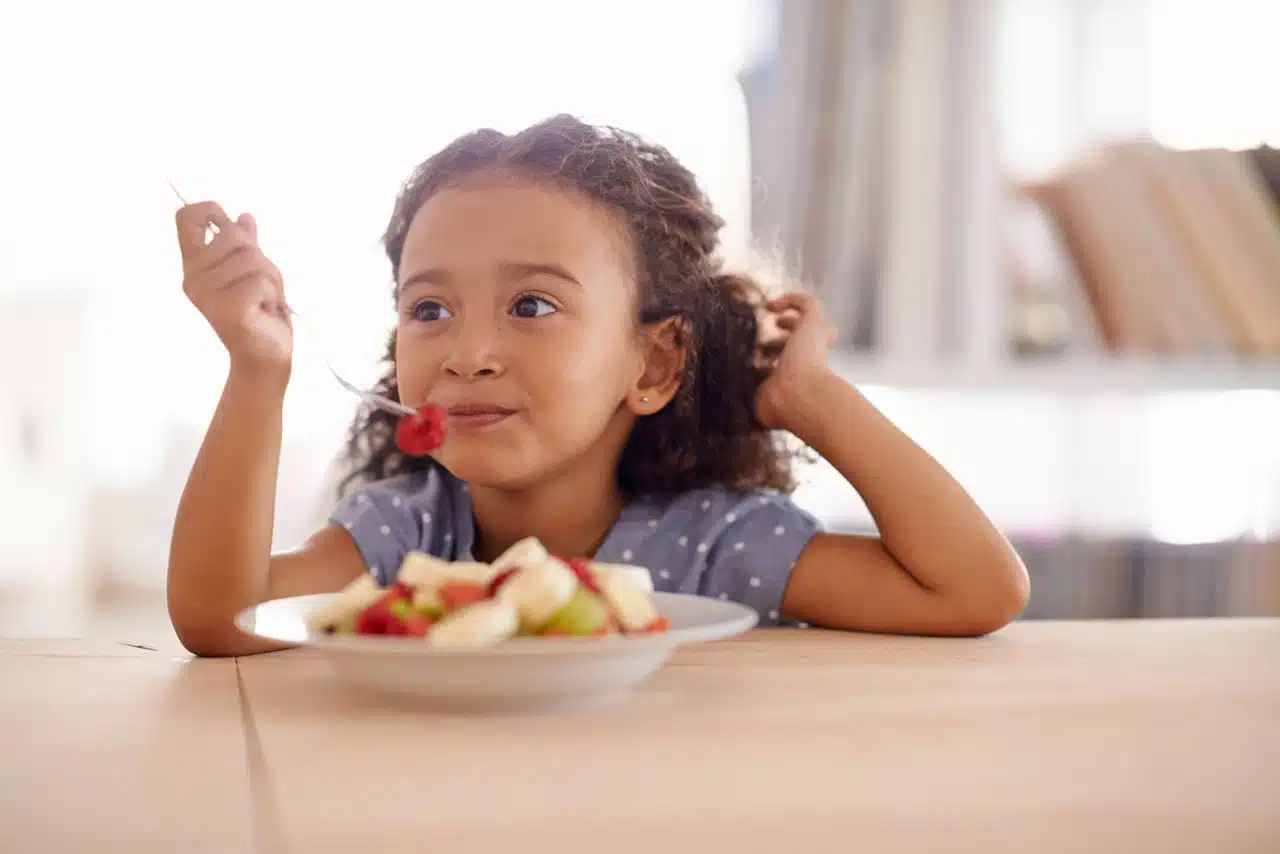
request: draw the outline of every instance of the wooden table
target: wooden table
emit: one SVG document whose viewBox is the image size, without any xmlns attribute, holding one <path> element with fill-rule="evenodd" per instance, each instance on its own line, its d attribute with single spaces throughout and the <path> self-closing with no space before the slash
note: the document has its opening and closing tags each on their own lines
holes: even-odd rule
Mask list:
<svg viewBox="0 0 1280 854">
<path fill-rule="evenodd" d="M 148 852 L 236 852 L 250 850 L 253 824 L 241 701 L 235 661 L 191 661 L 170 653 L 110 643 L 0 640 L 0 852 L 19 854 L 113 851 Z"/>
<path fill-rule="evenodd" d="M 1277 852 L 1280 841 L 1280 620 L 1018 623 L 990 638 L 968 641 L 862 636 L 815 631 L 757 631 L 737 640 L 685 649 L 630 701 L 595 711 L 499 718 L 431 715 L 345 692 L 315 655 L 303 650 L 234 661 L 175 661 L 171 655 L 129 648 L 1 642 L 0 851 L 39 851 L 558 852 L 946 851 L 951 852 Z"/>
</svg>

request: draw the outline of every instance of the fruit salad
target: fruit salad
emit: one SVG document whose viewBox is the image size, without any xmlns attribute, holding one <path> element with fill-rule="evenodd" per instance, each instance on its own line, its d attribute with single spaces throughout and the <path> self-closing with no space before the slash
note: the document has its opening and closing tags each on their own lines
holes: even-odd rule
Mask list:
<svg viewBox="0 0 1280 854">
<path fill-rule="evenodd" d="M 657 613 L 650 595 L 654 587 L 645 568 L 550 555 L 535 537 L 520 541 L 492 563 L 452 562 L 415 552 L 406 556 L 391 587 L 381 588 L 370 575 L 361 576 L 309 616 L 309 628 L 316 633 L 418 637 L 439 648 L 484 648 L 520 636 L 601 636 L 658 632 L 670 628 L 667 620 Z"/>
</svg>

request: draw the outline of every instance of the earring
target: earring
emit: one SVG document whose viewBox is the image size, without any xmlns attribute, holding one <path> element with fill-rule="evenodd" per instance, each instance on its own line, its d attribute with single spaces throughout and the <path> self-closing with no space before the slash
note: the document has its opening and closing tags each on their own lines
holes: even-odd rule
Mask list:
<svg viewBox="0 0 1280 854">
<path fill-rule="evenodd" d="M 640 402 L 643 403 L 647 403 L 649 399 L 647 395 L 642 395 L 640 398 Z"/>
</svg>

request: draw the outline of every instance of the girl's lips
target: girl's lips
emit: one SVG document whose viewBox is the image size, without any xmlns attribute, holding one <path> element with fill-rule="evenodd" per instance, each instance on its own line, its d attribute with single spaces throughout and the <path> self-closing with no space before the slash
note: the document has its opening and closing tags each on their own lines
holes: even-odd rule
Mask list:
<svg viewBox="0 0 1280 854">
<path fill-rule="evenodd" d="M 459 405 L 448 408 L 449 421 L 452 426 L 464 428 L 475 428 L 488 426 L 499 423 L 514 414 L 514 410 L 492 405 Z"/>
</svg>

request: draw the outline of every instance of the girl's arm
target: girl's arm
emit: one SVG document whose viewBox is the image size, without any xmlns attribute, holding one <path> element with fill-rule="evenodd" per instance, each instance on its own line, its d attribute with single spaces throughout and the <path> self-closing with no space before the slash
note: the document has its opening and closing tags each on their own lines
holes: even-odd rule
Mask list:
<svg viewBox="0 0 1280 854">
<path fill-rule="evenodd" d="M 1022 611 L 1029 597 L 1029 578 L 1017 553 L 955 479 L 851 386 L 828 369 L 824 354 L 834 334 L 811 296 L 793 294 L 770 303 L 788 336 L 773 377 L 762 386 L 758 409 L 763 423 L 792 431 L 833 465 L 862 496 L 879 530 L 879 538 L 826 534 L 816 535 L 797 560 L 782 605 L 783 616 L 832 628 L 930 635 L 983 635 L 1004 626 Z"/>
<path fill-rule="evenodd" d="M 361 556 L 347 531 L 332 525 L 321 530 L 296 552 L 271 556 L 273 516 L 281 438 L 282 390 L 233 372 L 228 381 L 179 503 L 171 545 L 168 573 L 168 608 L 175 631 L 185 648 L 200 656 L 246 655 L 283 648 L 238 632 L 232 623 L 237 612 L 268 599 L 336 590 L 366 570 Z"/>
<path fill-rule="evenodd" d="M 798 559 L 781 608 L 787 617 L 829 627 L 915 634 L 974 635 L 989 633 L 1007 624 L 1025 607 L 1029 593 L 1028 575 L 1016 552 L 954 478 L 847 383 L 832 374 L 814 385 L 815 398 L 797 412 L 797 435 L 829 461 L 861 495 L 878 527 L 880 537 L 817 534 Z"/>
<path fill-rule="evenodd" d="M 167 582 L 169 614 L 179 640 L 193 653 L 206 656 L 243 655 L 278 648 L 237 632 L 232 621 L 240 610 L 269 598 L 335 590 L 366 569 L 351 536 L 338 527 L 325 528 L 296 553 L 274 557 L 270 554 L 282 426 L 282 404 L 291 362 L 292 338 L 278 271 L 259 251 L 254 223 L 247 215 L 232 223 L 215 203 L 186 206 L 176 216 L 184 267 L 184 290 L 224 342 L 232 359 L 228 381 L 181 498 L 172 535 Z M 206 245 L 205 236 L 210 222 L 218 227 L 217 236 Z"/>
</svg>

